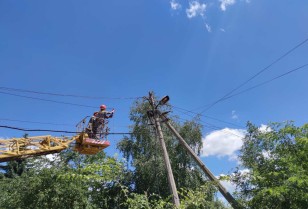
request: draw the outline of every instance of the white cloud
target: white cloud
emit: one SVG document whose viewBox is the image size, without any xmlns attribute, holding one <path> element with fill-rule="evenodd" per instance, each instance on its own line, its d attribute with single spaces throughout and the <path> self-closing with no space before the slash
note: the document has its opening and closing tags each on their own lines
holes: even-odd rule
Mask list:
<svg viewBox="0 0 308 209">
<path fill-rule="evenodd" d="M 232 116 L 231 118 L 235 120 L 238 120 L 239 119 L 238 115 L 237 115 L 235 110 L 232 110 L 232 114 L 231 112 Z"/>
<path fill-rule="evenodd" d="M 189 7 L 190 8 L 186 9 L 186 13 L 188 18 L 192 18 L 197 16 L 199 15 L 203 17 L 206 10 L 207 5 L 203 3 L 201 5 L 200 2 L 196 1 L 193 1 L 189 3 Z"/>
<path fill-rule="evenodd" d="M 268 150 L 264 150 L 263 149 L 262 154 L 265 159 L 269 159 L 272 158 L 272 155 L 270 151 Z"/>
<path fill-rule="evenodd" d="M 229 180 L 223 180 L 219 182 L 224 186 L 222 187 L 226 187 L 225 188 L 229 193 L 233 193 L 236 189 L 236 185 Z"/>
<path fill-rule="evenodd" d="M 226 32 L 225 29 L 221 28 L 220 29 L 221 32 Z"/>
<path fill-rule="evenodd" d="M 245 168 L 246 169 L 238 170 L 237 173 L 232 173 L 231 175 L 231 179 L 233 179 L 236 175 L 240 175 L 243 179 L 247 179 L 248 181 L 249 176 L 250 178 L 251 172 L 249 169 Z"/>
<path fill-rule="evenodd" d="M 171 9 L 173 10 L 177 10 L 181 9 L 182 5 L 181 7 L 181 3 L 180 5 L 176 0 L 171 0 L 170 3 Z"/>
<path fill-rule="evenodd" d="M 205 23 L 206 28 L 208 32 L 212 32 L 211 26 L 209 24 Z"/>
<path fill-rule="evenodd" d="M 220 7 L 222 11 L 226 11 L 227 6 L 229 6 L 235 4 L 236 1 L 234 0 L 218 0 L 221 2 Z"/>
<path fill-rule="evenodd" d="M 245 134 L 245 130 L 239 129 L 233 129 L 225 128 L 221 130 L 214 131 L 204 137 L 203 140 L 202 156 L 204 157 L 209 156 L 215 156 L 219 157 L 228 156 L 230 160 L 236 160 L 237 156 L 236 152 L 240 149 L 243 143 L 242 139 L 244 138 Z"/>
<path fill-rule="evenodd" d="M 218 181 L 223 185 L 228 192 L 232 193 L 236 191 L 236 184 L 232 182 L 232 180 L 236 174 L 235 173 L 231 173 L 231 175 L 229 175 L 230 179 L 226 178 L 225 179 L 222 177 L 228 176 L 224 174 L 219 174 L 221 175 L 215 177 L 218 179 L 222 179 Z M 250 174 L 250 170 L 246 168 L 241 170 L 240 171 L 239 169 L 237 173 L 242 176 L 246 176 Z"/>
<path fill-rule="evenodd" d="M 239 170 L 239 172 L 242 176 L 243 175 L 250 173 L 250 170 L 246 168 L 245 169 Z"/>
<path fill-rule="evenodd" d="M 215 176 L 226 190 L 231 193 L 233 193 L 235 191 L 236 187 L 237 186 L 233 183 L 232 182 L 230 179 L 226 178 L 225 179 L 223 178 L 229 175 L 221 174 L 219 176 Z"/>
<path fill-rule="evenodd" d="M 272 131 L 272 130 L 269 126 L 262 124 L 261 125 L 259 128 L 259 131 L 263 133 L 266 133 Z"/>
</svg>

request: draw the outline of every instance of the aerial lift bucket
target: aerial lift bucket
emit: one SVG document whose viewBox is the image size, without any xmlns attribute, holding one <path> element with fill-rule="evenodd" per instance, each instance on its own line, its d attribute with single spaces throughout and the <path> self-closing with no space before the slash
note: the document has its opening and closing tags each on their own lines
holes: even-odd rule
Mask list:
<svg viewBox="0 0 308 209">
<path fill-rule="evenodd" d="M 74 148 L 74 150 L 82 154 L 86 154 L 90 155 L 92 154 L 96 154 L 109 146 L 110 146 L 110 142 L 106 140 L 101 140 L 89 138 L 87 134 L 83 132 L 76 138 L 76 144 Z"/>
</svg>

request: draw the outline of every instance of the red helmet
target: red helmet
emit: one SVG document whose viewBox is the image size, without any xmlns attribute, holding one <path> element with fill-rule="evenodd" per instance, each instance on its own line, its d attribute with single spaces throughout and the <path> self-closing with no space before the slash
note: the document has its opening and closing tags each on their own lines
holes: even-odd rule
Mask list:
<svg viewBox="0 0 308 209">
<path fill-rule="evenodd" d="M 101 104 L 100 109 L 106 109 L 106 105 L 102 105 Z"/>
</svg>

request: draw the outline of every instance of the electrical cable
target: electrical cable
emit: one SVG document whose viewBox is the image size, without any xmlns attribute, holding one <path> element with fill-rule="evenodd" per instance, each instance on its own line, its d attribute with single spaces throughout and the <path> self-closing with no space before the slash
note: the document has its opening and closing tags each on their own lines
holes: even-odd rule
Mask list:
<svg viewBox="0 0 308 209">
<path fill-rule="evenodd" d="M 287 72 L 273 78 L 263 82 L 251 87 L 239 92 L 235 94 L 233 94 L 221 100 L 222 101 L 226 100 L 244 93 L 254 89 L 258 87 L 262 86 L 273 81 L 289 74 L 299 70 L 308 66 L 308 64 L 305 64 L 301 66 L 291 70 Z M 195 116 L 199 115 L 205 117 L 218 121 L 224 123 L 236 126 L 241 128 L 245 128 L 243 127 L 233 123 L 227 122 L 213 117 L 202 115 L 204 114 L 194 112 L 189 110 L 171 105 L 169 105 L 176 109 L 185 111 L 191 113 L 195 114 Z M 192 115 L 191 117 L 193 117 Z"/>
<path fill-rule="evenodd" d="M 241 94 L 254 89 L 261 86 L 271 82 L 282 77 L 299 70 L 303 68 L 308 66 L 308 64 L 304 64 L 306 65 L 303 65 L 287 72 L 273 78 L 261 83 L 246 89 L 238 93 L 231 95 L 230 96 L 223 99 L 222 101 L 233 97 Z M 186 110 L 185 109 L 173 106 L 172 107 L 179 109 L 181 109 L 187 112 L 194 113 L 196 115 L 203 115 L 200 113 L 196 113 L 192 111 Z M 221 129 L 221 127 L 216 126 L 216 128 Z M 208 123 L 214 127 L 215 127 L 215 125 Z M 191 117 L 193 116 L 186 114 L 187 115 Z M 226 123 L 228 122 L 222 121 L 220 122 L 224 122 Z M 206 126 L 209 128 L 211 128 L 212 127 Z M 203 122 L 202 120 L 199 121 Z M 231 133 L 234 135 L 236 134 Z M 185 114 L 186 113 L 182 112 L 183 113 Z M 235 125 L 234 123 L 233 125 Z M 238 136 L 237 134 L 236 136 Z"/>
<path fill-rule="evenodd" d="M 280 75 L 269 80 L 265 81 L 261 83 L 246 89 L 235 94 L 229 96 L 223 99 L 223 100 L 221 101 L 226 100 L 233 97 L 241 94 L 254 89 L 258 87 L 262 86 L 273 81 L 289 74 L 296 71 L 308 66 L 308 64 L 304 64 L 306 65 L 303 65 L 292 70 Z"/>
<path fill-rule="evenodd" d="M 0 121 L 18 122 L 27 123 L 48 125 L 64 126 L 74 126 L 74 128 L 76 124 L 65 124 L 57 123 L 41 122 L 36 121 L 20 120 L 12 119 L 4 118 L 0 118 Z M 117 126 L 113 125 L 113 128 L 123 128 L 123 127 L 127 128 L 128 126 L 129 125 L 124 126 L 126 125 Z"/>
<path fill-rule="evenodd" d="M 0 124 L 0 128 L 4 128 L 16 130 L 22 131 L 33 132 L 47 132 L 64 133 L 83 133 L 81 132 L 72 131 L 56 130 L 40 129 L 28 129 L 16 127 L 1 125 Z M 108 135 L 119 135 L 134 134 L 132 133 L 126 132 L 120 133 L 122 132 L 110 132 L 112 133 L 108 133 Z"/>
<path fill-rule="evenodd" d="M 270 64 L 264 68 L 262 69 L 254 75 L 235 88 L 230 91 L 222 97 L 209 105 L 207 108 L 200 112 L 202 113 L 208 110 L 218 103 L 231 94 L 240 88 L 245 85 L 250 81 L 254 79 L 256 77 L 263 73 L 263 72 L 267 70 L 275 64 L 284 58 L 291 53 L 304 44 L 308 41 L 308 38 L 306 38 L 306 39 L 298 44 L 294 47 L 289 50 L 285 53 L 275 60 Z M 195 110 L 203 108 L 204 106 L 203 106 L 196 109 Z M 206 106 L 208 105 L 204 105 Z"/>
<path fill-rule="evenodd" d="M 195 115 L 196 116 L 200 115 L 200 116 L 208 118 L 214 120 L 227 124 L 239 127 L 240 128 L 244 128 L 243 126 L 233 123 L 222 120 L 211 116 L 208 116 L 194 112 L 183 108 L 174 106 L 175 105 L 169 105 L 175 109 L 177 109 L 179 112 L 179 110 L 183 110 L 183 111 L 191 113 Z M 193 117 L 192 115 L 191 117 Z"/>
<path fill-rule="evenodd" d="M 68 94 L 52 93 L 44 92 L 29 90 L 15 88 L 3 87 L 0 86 L 0 90 L 1 89 L 9 91 L 13 91 L 22 92 L 38 94 L 45 95 L 57 96 L 66 97 L 75 97 L 79 98 L 94 99 L 111 99 L 115 100 L 117 99 L 121 100 L 122 99 L 131 100 L 141 98 L 143 97 L 109 97 L 91 96 L 80 95 L 72 94 Z"/>
<path fill-rule="evenodd" d="M 82 107 L 93 108 L 98 108 L 94 106 L 92 106 L 79 104 L 66 102 L 62 102 L 53 100 L 40 98 L 34 97 L 26 96 L 15 94 L 4 92 L 0 91 L 0 94 L 4 94 L 9 95 L 20 97 L 32 99 L 37 100 L 43 101 L 56 103 L 61 104 L 71 105 L 76 106 Z"/>
<path fill-rule="evenodd" d="M 227 134 L 229 134 L 242 138 L 242 136 L 235 134 L 229 131 L 223 129 L 225 128 L 221 127 L 220 127 L 210 123 L 203 121 L 200 119 L 201 124 L 208 128 L 212 129 L 212 130 L 216 131 L 220 130 Z M 187 121 L 187 120 L 180 118 L 179 119 L 185 122 Z M 191 115 L 190 115 L 185 112 L 182 113 L 185 114 L 191 117 Z"/>
<path fill-rule="evenodd" d="M 219 127 L 209 123 L 205 124 L 204 123 L 204 122 L 200 124 L 204 125 L 207 129 L 208 128 L 214 131 L 221 131 L 229 135 L 233 135 L 237 137 L 243 138 L 244 137 L 237 134 L 231 132 L 227 130 L 224 129 L 226 128 Z M 179 119 L 185 122 L 188 120 L 186 120 L 181 118 Z"/>
<path fill-rule="evenodd" d="M 28 129 L 15 127 L 9 126 L 4 126 L 0 125 L 0 128 L 5 128 L 17 130 L 23 131 L 36 132 L 42 131 L 43 132 L 51 132 L 68 133 L 80 133 L 82 132 L 70 131 L 57 130 L 37 129 Z M 57 125 L 70 125 L 68 124 L 61 124 L 47 123 L 28 121 L 18 120 L 4 119 L 0 118 L 0 120 L 15 121 L 19 122 L 34 123 L 40 124 Z M 201 125 L 205 125 L 208 129 L 209 128 L 213 130 L 219 130 L 224 128 L 220 127 L 219 127 L 212 124 L 202 121 L 200 121 L 204 123 Z M 111 134 L 134 134 L 131 132 L 124 132 L 122 133 L 108 133 Z M 186 119 L 180 118 L 179 119 L 183 121 L 187 121 Z"/>
<path fill-rule="evenodd" d="M 67 126 L 75 126 L 71 124 L 62 124 L 54 123 L 42 122 L 32 121 L 20 120 L 12 119 L 4 118 L 0 118 L 0 121 L 6 121 L 19 122 L 26 123 L 41 124 L 52 125 Z"/>
<path fill-rule="evenodd" d="M 59 130 L 41 129 L 28 129 L 16 127 L 3 125 L 0 125 L 0 128 L 4 128 L 16 130 L 30 132 L 48 132 L 61 133 L 65 133 L 74 134 L 83 133 L 81 132 L 71 131 Z M 201 120 L 205 126 L 213 130 L 221 130 L 226 133 L 234 135 L 238 137 L 243 137 L 231 132 L 225 130 L 221 127 L 216 126 L 212 124 L 202 121 Z M 125 135 L 130 134 L 128 135 L 135 134 L 132 132 L 110 132 L 112 133 L 108 133 L 108 135 Z M 180 118 L 179 119 L 186 121 L 188 121 Z"/>
<path fill-rule="evenodd" d="M 297 71 L 308 66 L 308 64 L 305 64 L 301 66 L 286 72 L 287 73 L 284 73 L 268 80 L 253 86 L 243 90 L 239 92 L 226 97 L 220 99 L 220 102 L 231 98 L 246 92 L 254 89 L 258 87 L 262 86 L 275 80 L 285 76 L 289 74 Z M 196 113 L 192 111 L 188 111 L 197 115 L 202 115 L 203 112 L 199 113 Z M 209 106 L 212 104 L 207 104 L 209 105 L 205 105 L 205 106 Z M 186 110 L 185 110 L 185 111 L 189 112 Z"/>
</svg>

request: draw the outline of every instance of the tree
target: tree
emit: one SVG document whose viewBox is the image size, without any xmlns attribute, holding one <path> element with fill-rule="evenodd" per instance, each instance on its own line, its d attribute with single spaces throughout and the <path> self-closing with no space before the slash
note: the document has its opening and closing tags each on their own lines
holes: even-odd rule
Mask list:
<svg viewBox="0 0 308 209">
<path fill-rule="evenodd" d="M 243 146 L 240 152 L 240 159 L 245 167 L 250 171 L 244 174 L 238 170 L 233 180 L 237 184 L 239 191 L 239 196 L 247 202 L 247 206 L 251 208 L 292 208 L 296 209 L 303 208 L 307 208 L 308 202 L 308 124 L 301 127 L 296 127 L 293 123 L 288 122 L 284 123 L 273 123 L 268 126 L 267 131 L 261 130 L 253 124 L 248 123 L 247 133 L 244 140 Z"/>
<path fill-rule="evenodd" d="M 160 145 L 155 133 L 154 126 L 149 125 L 149 121 L 146 114 L 150 107 L 147 101 L 145 101 L 138 99 L 140 100 L 136 100 L 130 111 L 130 119 L 133 123 L 131 130 L 133 134 L 129 137 L 125 137 L 117 146 L 127 159 L 127 161 L 131 163 L 133 176 L 132 177 L 132 184 L 136 193 L 142 194 L 145 192 L 148 194 L 156 193 L 164 198 L 169 197 L 170 193 L 168 186 L 166 170 L 163 161 L 162 153 Z M 206 179 L 193 160 L 179 143 L 175 136 L 164 126 L 162 126 L 164 137 L 169 155 L 173 172 L 178 189 L 183 188 L 197 188 L 205 183 Z M 187 143 L 199 154 L 202 146 L 202 137 L 201 130 L 202 126 L 199 124 L 197 119 L 181 124 L 178 122 L 172 122 L 174 127 L 185 137 Z M 165 110 L 171 110 L 171 107 L 164 106 Z"/>
<path fill-rule="evenodd" d="M 180 209 L 224 209 L 228 208 L 213 195 L 217 190 L 213 187 L 211 182 L 207 182 L 206 184 L 197 188 L 193 189 L 182 189 L 179 191 L 181 198 L 181 203 L 179 206 Z M 147 195 L 149 194 L 142 194 L 132 193 L 125 203 L 125 207 L 126 206 L 131 209 L 137 209 L 141 208 L 146 209 L 175 209 L 175 206 L 170 202 L 170 198 L 163 198 L 155 194 Z"/>
<path fill-rule="evenodd" d="M 127 188 L 121 184 L 125 175 L 124 164 L 111 157 L 106 157 L 103 152 L 97 155 L 89 156 L 74 154 L 69 150 L 56 157 L 57 158 L 54 162 L 50 162 L 44 157 L 38 157 L 29 159 L 27 166 L 28 170 L 21 175 L 10 178 L 3 177 L 0 181 L 0 208 L 54 208 L 122 208 L 121 206 L 126 200 L 126 194 Z"/>
<path fill-rule="evenodd" d="M 6 163 L 2 163 L 2 165 L 0 165 L 0 170 L 2 170 L 4 176 L 8 178 L 13 178 L 15 176 L 21 176 L 25 169 L 25 164 L 26 164 L 24 159 L 17 159 L 19 160 L 11 161 Z"/>
</svg>

